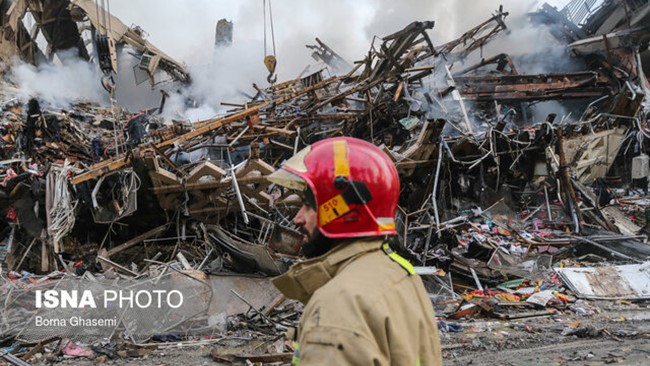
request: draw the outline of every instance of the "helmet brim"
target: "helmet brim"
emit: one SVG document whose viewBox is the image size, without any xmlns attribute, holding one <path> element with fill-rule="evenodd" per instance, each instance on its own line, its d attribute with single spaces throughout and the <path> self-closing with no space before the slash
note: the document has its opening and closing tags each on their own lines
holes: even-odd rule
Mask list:
<svg viewBox="0 0 650 366">
<path fill-rule="evenodd" d="M 281 168 L 276 171 L 268 176 L 267 179 L 271 182 L 280 186 L 290 189 L 299 191 L 303 191 L 307 188 L 307 184 L 305 180 L 298 175 Z"/>
<path fill-rule="evenodd" d="M 283 187 L 300 191 L 304 191 L 308 186 L 308 182 L 298 174 L 307 172 L 307 168 L 305 164 L 305 158 L 311 151 L 311 146 L 307 146 L 298 152 L 284 163 L 282 167 L 267 177 L 268 180 Z"/>
</svg>

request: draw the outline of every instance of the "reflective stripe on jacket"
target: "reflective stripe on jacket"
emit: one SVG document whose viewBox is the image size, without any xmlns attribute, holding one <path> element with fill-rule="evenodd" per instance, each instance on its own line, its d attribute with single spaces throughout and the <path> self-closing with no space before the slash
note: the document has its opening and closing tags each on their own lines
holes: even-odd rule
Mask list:
<svg viewBox="0 0 650 366">
<path fill-rule="evenodd" d="M 289 298 L 296 299 L 306 304 L 300 324 L 298 338 L 299 346 L 294 362 L 302 366 L 319 365 L 400 365 L 442 365 L 440 343 L 432 305 L 419 276 L 407 272 L 395 258 L 391 259 L 382 249 L 382 241 L 375 239 L 369 240 L 356 240 L 343 243 L 322 256 L 296 264 L 286 273 L 274 279 L 274 284 Z"/>
</svg>

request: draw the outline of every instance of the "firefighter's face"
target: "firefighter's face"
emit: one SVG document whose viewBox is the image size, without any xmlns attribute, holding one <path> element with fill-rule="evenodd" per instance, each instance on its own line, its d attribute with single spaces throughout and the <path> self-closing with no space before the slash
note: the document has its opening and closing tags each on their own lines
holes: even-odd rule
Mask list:
<svg viewBox="0 0 650 366">
<path fill-rule="evenodd" d="M 299 227 L 300 231 L 303 235 L 303 245 L 314 241 L 318 236 L 317 234 L 319 233 L 317 225 L 317 213 L 314 207 L 306 203 L 304 203 L 301 208 L 296 215 L 293 220 L 294 224 Z"/>
<path fill-rule="evenodd" d="M 307 258 L 313 258 L 325 254 L 336 244 L 335 240 L 329 238 L 322 234 L 318 227 L 318 218 L 316 204 L 316 199 L 309 189 L 300 194 L 303 204 L 293 220 L 294 224 L 299 227 L 300 232 L 303 234 L 302 251 L 303 255 Z"/>
</svg>

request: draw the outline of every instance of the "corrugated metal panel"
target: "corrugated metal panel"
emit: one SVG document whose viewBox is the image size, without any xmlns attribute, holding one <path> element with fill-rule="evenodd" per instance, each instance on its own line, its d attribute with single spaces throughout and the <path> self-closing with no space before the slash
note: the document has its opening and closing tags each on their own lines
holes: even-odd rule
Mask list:
<svg viewBox="0 0 650 366">
<path fill-rule="evenodd" d="M 559 275 L 565 284 L 580 298 L 595 299 L 650 299 L 650 262 L 645 262 L 641 264 L 634 264 L 615 266 L 610 266 L 583 268 L 556 268 L 555 270 Z"/>
</svg>

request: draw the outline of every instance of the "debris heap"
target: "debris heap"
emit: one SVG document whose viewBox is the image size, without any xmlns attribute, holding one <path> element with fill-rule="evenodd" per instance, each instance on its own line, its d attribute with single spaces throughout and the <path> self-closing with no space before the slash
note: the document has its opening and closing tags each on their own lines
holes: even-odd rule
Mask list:
<svg viewBox="0 0 650 366">
<path fill-rule="evenodd" d="M 648 299 L 650 245 L 646 244 L 650 222 L 648 192 L 650 159 L 647 153 L 650 52 L 649 1 L 608 1 L 586 11 L 574 0 L 561 11 L 546 4 L 526 20 L 548 34 L 549 47 L 522 54 L 512 42 L 518 31 L 508 27 L 508 13 L 501 7 L 480 24 L 451 41 L 438 45 L 428 36 L 434 21 L 415 22 L 374 42 L 363 59 L 350 64 L 320 39 L 310 47 L 324 67 L 296 78 L 265 87 L 253 84 L 256 96 L 240 103 L 222 103 L 233 109 L 216 118 L 195 123 L 165 120 L 157 109 L 132 113 L 81 102 L 65 110 L 47 109 L 35 98 L 26 103 L 3 94 L 0 206 L 2 217 L 0 252 L 13 281 L 22 281 L 31 273 L 47 274 L 61 269 L 68 276 L 112 273 L 131 280 L 150 275 L 151 266 L 173 262 L 179 271 L 277 275 L 298 259 L 302 237 L 290 221 L 299 204 L 298 196 L 270 184 L 265 178 L 302 147 L 324 138 L 341 135 L 359 137 L 379 146 L 395 161 L 401 180 L 398 232 L 392 245 L 413 262 L 424 279 L 439 314 L 454 319 L 483 315 L 507 320 L 550 315 L 563 311 L 586 312 L 581 299 Z M 261 329 L 280 330 L 287 325 L 249 304 Z M 190 81 L 179 66 L 159 53 L 160 66 L 183 81 Z M 129 30 L 112 36 L 138 47 Z M 235 360 L 238 356 L 214 352 L 215 360 Z M 75 1 L 97 28 L 85 2 Z M 291 307 L 282 319 L 297 319 Z"/>
</svg>

